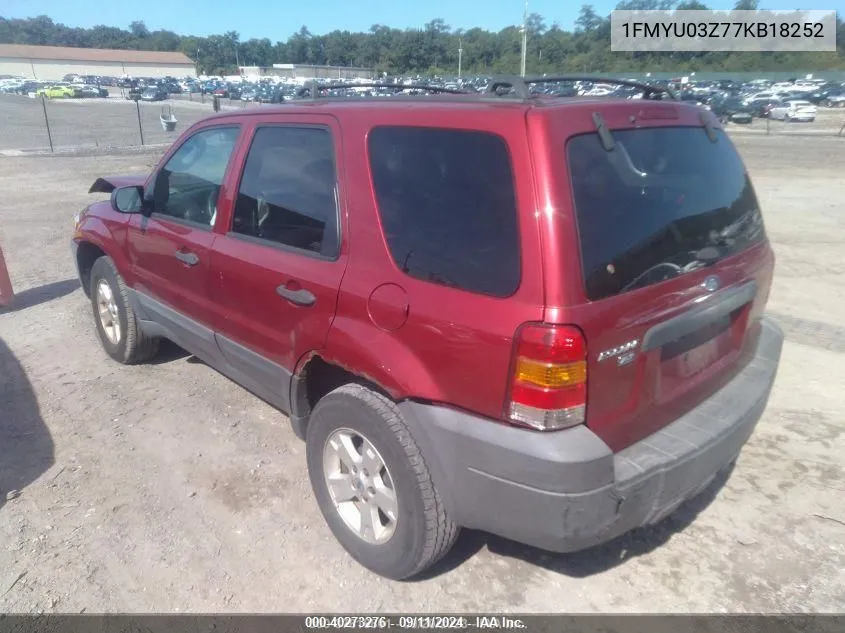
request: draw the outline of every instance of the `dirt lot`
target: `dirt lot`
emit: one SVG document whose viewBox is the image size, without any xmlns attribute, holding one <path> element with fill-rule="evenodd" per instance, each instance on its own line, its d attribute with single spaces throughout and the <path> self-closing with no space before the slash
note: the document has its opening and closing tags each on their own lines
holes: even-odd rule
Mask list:
<svg viewBox="0 0 845 633">
<path fill-rule="evenodd" d="M 95 337 L 89 305 L 76 284 L 68 245 L 72 213 L 88 202 L 87 187 L 98 174 L 144 170 L 156 155 L 0 158 L 0 236 L 19 298 L 20 309 L 0 316 L 0 612 L 64 611 L 404 611 L 667 612 L 841 612 L 845 606 L 845 341 L 845 277 L 839 259 L 845 248 L 845 139 L 740 134 L 736 137 L 761 197 L 779 263 L 769 309 L 788 331 L 781 368 L 768 409 L 732 474 L 658 526 L 576 555 L 552 555 L 478 533 L 464 533 L 454 553 L 426 579 L 410 583 L 388 582 L 367 572 L 347 557 L 323 523 L 307 482 L 303 444 L 295 438 L 283 416 L 213 370 L 172 349 L 154 364 L 126 368 L 108 360 Z"/>
</svg>

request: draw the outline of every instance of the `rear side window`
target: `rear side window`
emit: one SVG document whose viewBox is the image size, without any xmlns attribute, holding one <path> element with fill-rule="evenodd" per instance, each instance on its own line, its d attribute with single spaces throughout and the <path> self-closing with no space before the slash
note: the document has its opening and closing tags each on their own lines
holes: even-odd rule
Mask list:
<svg viewBox="0 0 845 633">
<path fill-rule="evenodd" d="M 765 235 L 756 197 L 740 157 L 722 130 L 715 130 L 717 142 L 711 142 L 702 127 L 666 128 L 612 131 L 617 148 L 606 152 L 597 134 L 586 134 L 571 138 L 566 145 L 579 234 L 586 292 L 589 299 L 596 300 L 655 283 L 710 265 L 764 240 Z"/>
<path fill-rule="evenodd" d="M 506 142 L 500 137 L 486 132 L 406 127 L 378 127 L 369 134 L 369 155 L 373 182 L 383 230 L 392 257 L 401 270 L 416 278 L 473 292 L 502 297 L 513 295 L 520 283 L 520 254 L 516 204 L 512 172 Z"/>
<path fill-rule="evenodd" d="M 330 258 L 336 257 L 339 250 L 335 168 L 332 138 L 328 129 L 315 127 L 269 126 L 256 129 L 245 165 L 233 216 L 232 232 L 276 244 L 318 254 Z"/>
</svg>

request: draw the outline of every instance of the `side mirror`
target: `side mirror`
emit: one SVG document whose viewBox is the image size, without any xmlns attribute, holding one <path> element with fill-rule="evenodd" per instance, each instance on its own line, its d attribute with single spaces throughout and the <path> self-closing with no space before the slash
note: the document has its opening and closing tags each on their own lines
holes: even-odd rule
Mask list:
<svg viewBox="0 0 845 633">
<path fill-rule="evenodd" d="M 144 210 L 143 187 L 139 186 L 127 186 L 114 189 L 111 194 L 111 206 L 116 211 L 129 214 L 136 213 L 142 213 Z"/>
</svg>

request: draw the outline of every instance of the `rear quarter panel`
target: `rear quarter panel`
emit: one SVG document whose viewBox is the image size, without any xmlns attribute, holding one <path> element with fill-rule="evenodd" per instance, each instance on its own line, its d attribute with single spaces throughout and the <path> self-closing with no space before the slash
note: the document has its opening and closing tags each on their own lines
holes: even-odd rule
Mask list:
<svg viewBox="0 0 845 633">
<path fill-rule="evenodd" d="M 371 379 L 397 398 L 412 398 L 448 404 L 494 418 L 501 417 L 508 381 L 513 334 L 521 323 L 541 319 L 543 303 L 540 248 L 530 154 L 525 132 L 524 109 L 487 110 L 480 117 L 478 109 L 457 108 L 447 113 L 421 109 L 410 113 L 395 108 L 377 112 L 377 118 L 363 109 L 344 113 L 341 119 L 346 157 L 344 166 L 349 204 L 349 266 L 342 283 L 337 315 L 330 331 L 323 357 Z M 408 125 L 492 132 L 504 138 L 509 149 L 518 206 L 521 253 L 521 283 L 513 297 L 495 298 L 416 279 L 402 272 L 394 263 L 383 235 L 369 168 L 367 136 L 377 121 L 378 125 Z M 369 299 L 375 288 L 389 283 L 399 288 L 392 296 L 401 297 L 392 305 L 375 306 Z M 371 320 L 372 310 L 393 311 L 402 326 L 386 331 Z"/>
</svg>

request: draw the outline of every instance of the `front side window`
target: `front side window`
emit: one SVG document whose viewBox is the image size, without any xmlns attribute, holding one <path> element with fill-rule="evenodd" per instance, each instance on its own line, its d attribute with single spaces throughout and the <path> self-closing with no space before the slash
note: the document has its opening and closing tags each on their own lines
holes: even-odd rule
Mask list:
<svg viewBox="0 0 845 633">
<path fill-rule="evenodd" d="M 158 172 L 153 193 L 155 212 L 170 217 L 212 227 L 216 218 L 217 201 L 229 161 L 239 133 L 239 127 L 220 127 L 201 131 L 187 139 Z"/>
<path fill-rule="evenodd" d="M 260 239 L 328 257 L 335 257 L 339 249 L 335 165 L 332 137 L 328 129 L 315 127 L 270 126 L 257 129 L 245 164 L 238 194 L 231 231 L 236 234 Z"/>
<path fill-rule="evenodd" d="M 378 127 L 369 134 L 369 154 L 372 177 L 383 231 L 392 259 L 402 271 L 415 278 L 478 293 L 501 297 L 513 295 L 520 283 L 520 246 L 514 181 L 506 142 L 500 137 L 488 132 L 409 127 Z"/>
</svg>

